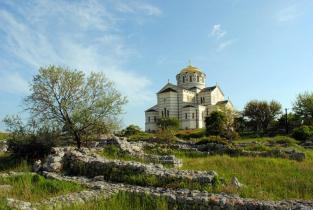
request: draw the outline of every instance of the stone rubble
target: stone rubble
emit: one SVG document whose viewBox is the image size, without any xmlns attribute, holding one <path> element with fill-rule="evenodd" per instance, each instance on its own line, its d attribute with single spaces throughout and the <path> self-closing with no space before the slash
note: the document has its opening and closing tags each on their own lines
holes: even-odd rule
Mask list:
<svg viewBox="0 0 313 210">
<path fill-rule="evenodd" d="M 10 198 L 5 199 L 7 200 L 7 204 L 10 208 L 14 209 L 23 210 L 37 210 L 37 208 L 33 207 L 31 203 L 29 202 L 21 201 L 16 199 Z"/>
<path fill-rule="evenodd" d="M 116 145 L 123 151 L 131 155 L 132 156 L 144 159 L 153 163 L 167 164 L 175 167 L 178 168 L 182 166 L 182 161 L 178 159 L 173 155 L 154 155 L 146 154 L 143 149 L 145 143 L 143 142 L 128 142 L 126 137 L 119 137 L 112 135 L 114 136 L 107 137 L 107 136 L 97 141 L 90 142 L 88 145 L 91 148 L 96 148 L 101 149 L 106 146 L 109 145 Z"/>
<path fill-rule="evenodd" d="M 7 140 L 1 140 L 0 143 L 0 152 L 8 152 L 8 144 Z"/>
<path fill-rule="evenodd" d="M 169 206 L 174 205 L 182 206 L 187 209 L 227 209 L 250 210 L 258 209 L 261 210 L 281 210 L 285 209 L 296 210 L 306 210 L 313 209 L 313 201 L 286 200 L 280 201 L 261 201 L 253 199 L 241 198 L 235 195 L 228 195 L 224 193 L 216 194 L 202 191 L 185 189 L 175 189 L 156 187 L 145 187 L 119 183 L 112 183 L 106 182 L 104 176 L 98 176 L 91 178 L 76 176 L 67 176 L 57 173 L 41 171 L 41 174 L 47 178 L 77 183 L 86 186 L 86 190 L 79 192 L 71 193 L 43 200 L 39 202 L 33 203 L 17 200 L 18 199 L 7 198 L 7 202 L 10 208 L 25 210 L 33 210 L 45 208 L 46 209 L 54 209 L 79 203 L 81 204 L 98 199 L 106 199 L 119 192 L 129 192 L 139 194 L 148 194 L 154 197 L 164 197 L 169 201 Z M 0 174 L 1 177 L 17 176 L 25 174 L 24 172 L 10 172 Z M 238 185 L 239 182 L 237 178 L 233 178 Z M 73 150 L 67 148 L 68 152 Z"/>
<path fill-rule="evenodd" d="M 72 200 L 64 198 L 66 202 L 73 203 L 75 198 L 81 202 L 98 198 L 99 194 L 109 194 L 110 196 L 120 191 L 137 193 L 140 194 L 149 194 L 156 197 L 163 197 L 167 198 L 169 203 L 175 205 L 173 204 L 181 205 L 187 208 L 193 208 L 198 207 L 202 209 L 227 209 L 250 210 L 258 209 L 261 210 L 281 210 L 285 209 L 300 210 L 306 210 L 313 209 L 313 201 L 260 201 L 253 199 L 240 198 L 239 196 L 233 195 L 228 195 L 223 193 L 217 194 L 186 189 L 177 189 L 177 190 L 165 188 L 144 187 L 125 184 L 110 183 L 102 181 L 96 181 L 93 179 L 88 179 L 84 177 L 79 177 L 65 176 L 53 173 L 45 172 L 44 175 L 49 178 L 54 178 L 59 180 L 70 181 L 82 184 L 94 190 L 84 191 L 88 194 L 88 196 L 77 193 L 70 196 Z M 62 201 L 62 197 L 57 199 L 49 199 L 54 202 Z M 48 200 L 41 203 L 50 204 Z M 67 194 L 63 197 L 69 197 Z"/>
<path fill-rule="evenodd" d="M 168 169 L 159 164 L 146 164 L 137 162 L 129 161 L 113 160 L 109 160 L 99 156 L 92 154 L 88 153 L 88 151 L 84 151 L 82 152 L 75 149 L 69 150 L 71 149 L 66 148 L 66 152 L 60 150 L 60 154 L 64 153 L 63 162 L 63 168 L 68 171 L 73 172 L 78 175 L 94 176 L 105 175 L 109 171 L 115 171 L 118 175 L 120 170 L 120 174 L 132 174 L 153 175 L 163 180 L 187 180 L 192 182 L 196 182 L 202 184 L 211 184 L 217 176 L 216 172 L 212 171 L 199 171 L 179 170 L 174 168 Z M 48 161 L 52 159 L 56 159 L 60 160 L 60 164 L 62 165 L 60 157 L 57 155 L 58 158 L 49 157 Z M 47 169 L 51 169 L 49 163 L 55 164 L 55 162 L 49 162 L 46 168 Z M 59 172 L 58 167 L 57 170 L 46 170 L 52 172 Z M 61 150 L 64 148 L 53 148 L 56 149 Z M 117 176 L 112 178 L 118 178 Z"/>
</svg>

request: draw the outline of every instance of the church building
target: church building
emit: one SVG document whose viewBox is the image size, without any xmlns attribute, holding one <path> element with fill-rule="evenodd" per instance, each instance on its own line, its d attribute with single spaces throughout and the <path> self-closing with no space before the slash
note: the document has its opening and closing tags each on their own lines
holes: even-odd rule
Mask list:
<svg viewBox="0 0 313 210">
<path fill-rule="evenodd" d="M 224 94 L 219 86 L 217 85 L 210 87 L 206 87 L 205 80 L 206 82 L 206 74 L 196 67 L 190 65 L 180 71 L 176 76 L 177 85 L 168 82 L 157 94 L 157 104 L 145 111 L 145 130 L 148 132 L 158 131 L 157 123 L 157 119 L 164 117 L 176 118 L 179 120 L 181 129 L 193 129 L 205 127 L 205 118 L 210 115 L 211 112 L 221 109 L 233 109 L 233 105 L 229 100 L 225 100 Z"/>
</svg>

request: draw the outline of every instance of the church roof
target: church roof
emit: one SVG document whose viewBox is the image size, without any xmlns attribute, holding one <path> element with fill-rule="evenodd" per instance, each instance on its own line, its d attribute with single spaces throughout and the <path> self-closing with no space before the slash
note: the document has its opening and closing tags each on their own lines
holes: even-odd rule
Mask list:
<svg viewBox="0 0 313 210">
<path fill-rule="evenodd" d="M 222 94 L 223 95 L 224 95 L 223 91 L 221 89 L 218 85 L 214 85 L 216 86 L 207 87 L 202 89 L 200 92 L 211 92 L 217 88 L 219 89 Z"/>
<path fill-rule="evenodd" d="M 230 104 L 233 108 L 233 105 L 231 101 L 229 100 L 225 100 L 217 102 L 216 106 L 217 105 L 225 105 L 229 103 L 230 103 Z"/>
<path fill-rule="evenodd" d="M 156 105 L 154 106 L 153 106 L 146 110 L 145 112 L 157 112 L 157 107 L 159 106 Z"/>
<path fill-rule="evenodd" d="M 179 87 L 171 83 L 168 83 L 163 87 L 162 88 L 157 94 L 167 92 L 172 92 L 170 91 L 174 92 L 178 92 L 177 91 Z"/>
<path fill-rule="evenodd" d="M 202 89 L 201 92 L 206 92 L 206 91 L 210 92 L 214 90 L 216 87 L 217 89 L 217 86 L 213 86 L 211 87 L 207 87 Z"/>
<path fill-rule="evenodd" d="M 182 69 L 180 73 L 195 73 L 199 72 L 202 73 L 202 71 L 198 68 L 191 65 L 188 65 L 188 66 Z"/>
<path fill-rule="evenodd" d="M 231 101 L 227 100 L 224 100 L 222 101 L 217 102 L 217 105 L 221 105 L 226 104 Z"/>
<path fill-rule="evenodd" d="M 166 88 L 166 89 L 159 92 L 159 93 L 170 92 L 178 92 L 176 90 L 170 87 L 168 88 Z"/>
</svg>

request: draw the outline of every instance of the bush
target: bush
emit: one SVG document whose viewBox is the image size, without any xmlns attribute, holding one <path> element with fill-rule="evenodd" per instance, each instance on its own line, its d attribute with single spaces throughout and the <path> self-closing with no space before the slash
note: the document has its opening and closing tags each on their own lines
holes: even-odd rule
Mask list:
<svg viewBox="0 0 313 210">
<path fill-rule="evenodd" d="M 302 141 L 309 140 L 307 139 L 313 138 L 313 126 L 310 126 L 304 125 L 294 129 L 292 136 L 296 139 Z"/>
<path fill-rule="evenodd" d="M 294 139 L 293 138 L 286 136 L 277 136 L 269 140 L 270 143 L 282 144 L 293 145 L 299 143 Z"/>
<path fill-rule="evenodd" d="M 173 130 L 167 129 L 166 130 L 162 130 L 158 132 L 156 136 L 157 136 L 157 138 L 159 141 L 167 143 L 174 142 L 176 141 L 176 138 L 174 134 L 175 132 Z"/>
<path fill-rule="evenodd" d="M 205 121 L 206 131 L 208 135 L 220 135 L 225 132 L 225 128 L 226 116 L 223 112 L 218 111 L 213 111 L 209 117 L 206 117 Z"/>
<path fill-rule="evenodd" d="M 197 129 L 193 130 L 181 130 L 176 133 L 176 137 L 183 139 L 189 139 L 196 138 L 200 138 L 205 136 L 205 129 Z"/>
<path fill-rule="evenodd" d="M 151 139 L 156 138 L 156 135 L 152 133 L 148 133 L 142 132 L 140 133 L 139 133 L 132 135 L 127 138 L 130 141 L 146 141 Z"/>
<path fill-rule="evenodd" d="M 207 137 L 202 138 L 197 142 L 195 143 L 198 145 L 200 145 L 209 143 L 213 143 L 227 145 L 228 143 L 227 139 L 224 138 L 219 136 L 209 136 Z"/>
<path fill-rule="evenodd" d="M 50 153 L 52 147 L 55 146 L 54 141 L 56 137 L 55 134 L 47 133 L 42 133 L 38 134 L 30 134 L 16 137 L 16 136 L 9 140 L 9 151 L 11 151 L 13 156 L 17 158 L 20 158 L 30 160 L 40 159 L 44 157 Z"/>
<path fill-rule="evenodd" d="M 127 136 L 135 135 L 140 133 L 142 132 L 139 126 L 135 125 L 130 125 L 123 130 L 122 131 L 122 135 Z"/>
<path fill-rule="evenodd" d="M 9 137 L 9 133 L 0 132 L 0 140 L 4 140 L 8 138 Z"/>
</svg>

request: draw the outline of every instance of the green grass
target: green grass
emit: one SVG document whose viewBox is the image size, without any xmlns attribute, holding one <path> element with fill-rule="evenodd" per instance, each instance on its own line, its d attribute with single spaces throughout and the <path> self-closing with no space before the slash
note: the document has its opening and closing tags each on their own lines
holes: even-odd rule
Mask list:
<svg viewBox="0 0 313 210">
<path fill-rule="evenodd" d="M 11 185 L 12 189 L 7 192 L 1 191 L 0 194 L 0 198 L 6 197 L 10 197 L 15 198 L 21 200 L 33 202 L 39 201 L 46 198 L 60 195 L 72 192 L 80 191 L 84 189 L 82 186 L 74 183 L 68 182 L 49 179 L 45 179 L 43 176 L 37 175 L 33 175 L 29 173 L 25 173 L 27 174 L 22 175 L 7 177 L 0 177 L 0 185 Z"/>
<path fill-rule="evenodd" d="M 140 133 L 132 135 L 127 137 L 128 141 L 146 141 L 152 139 L 156 137 L 156 134 L 152 133 L 140 132 Z"/>
<path fill-rule="evenodd" d="M 126 152 L 122 151 L 118 146 L 114 145 L 107 145 L 100 153 L 99 151 L 99 155 L 100 155 L 108 159 L 118 159 L 128 161 L 146 162 L 145 161 L 145 160 L 141 158 L 135 157 L 131 155 Z"/>
<path fill-rule="evenodd" d="M 25 160 L 18 159 L 12 156 L 8 153 L 0 153 L 0 172 L 16 171 L 23 172 L 30 172 L 31 170 L 31 164 Z"/>
<path fill-rule="evenodd" d="M 183 169 L 200 170 L 214 170 L 226 180 L 230 180 L 232 176 L 236 176 L 240 182 L 246 185 L 243 189 L 237 190 L 229 185 L 223 186 L 218 189 L 218 191 L 238 194 L 243 197 L 271 200 L 290 199 L 313 199 L 313 152 L 307 152 L 307 158 L 301 162 L 284 159 L 276 158 L 248 157 L 230 157 L 226 155 L 220 155 L 204 157 L 182 157 L 183 161 Z"/>
<path fill-rule="evenodd" d="M 102 199 L 90 201 L 85 204 L 78 204 L 67 207 L 62 207 L 62 210 L 158 210 L 177 209 L 177 206 L 170 206 L 166 198 L 160 197 L 154 197 L 150 195 L 144 194 L 140 194 L 125 192 L 120 192 L 108 199 Z"/>
<path fill-rule="evenodd" d="M 8 138 L 9 137 L 9 133 L 0 132 L 0 140 L 4 140 Z"/>
<path fill-rule="evenodd" d="M 169 164 L 165 164 L 157 161 L 158 160 L 153 160 L 146 157 L 136 157 L 131 155 L 126 152 L 121 150 L 120 148 L 115 145 L 107 145 L 102 151 L 98 153 L 99 155 L 104 157 L 108 159 L 115 159 L 127 161 L 132 161 L 139 162 L 147 164 L 152 163 L 161 164 L 165 167 L 169 168 L 173 167 L 173 166 Z"/>
</svg>

